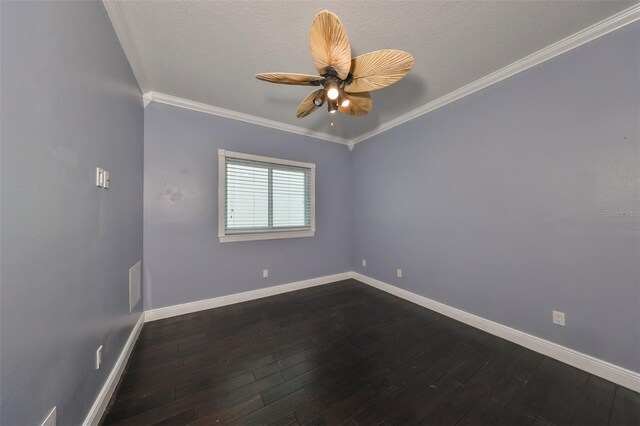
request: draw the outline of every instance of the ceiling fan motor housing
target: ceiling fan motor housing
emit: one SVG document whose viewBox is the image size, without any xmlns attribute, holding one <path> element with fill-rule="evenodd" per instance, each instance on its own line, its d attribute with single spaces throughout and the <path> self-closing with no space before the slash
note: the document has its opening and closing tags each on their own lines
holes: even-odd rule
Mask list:
<svg viewBox="0 0 640 426">
<path fill-rule="evenodd" d="M 343 87 L 349 84 L 353 81 L 353 76 L 350 72 L 345 80 L 340 79 L 335 69 L 331 67 L 327 67 L 321 75 L 325 79 L 320 82 L 324 87 L 331 82 L 336 82 L 341 90 L 345 88 Z"/>
</svg>

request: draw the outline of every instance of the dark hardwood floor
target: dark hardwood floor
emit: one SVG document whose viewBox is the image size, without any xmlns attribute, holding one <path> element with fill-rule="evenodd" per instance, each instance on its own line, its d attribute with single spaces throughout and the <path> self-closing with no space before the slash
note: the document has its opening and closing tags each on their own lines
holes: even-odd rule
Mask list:
<svg viewBox="0 0 640 426">
<path fill-rule="evenodd" d="M 640 397 L 637 393 L 355 281 L 349 280 L 267 298 L 145 324 L 118 388 L 103 419 L 104 424 L 212 425 L 223 424 L 346 424 L 352 425 L 404 424 L 558 424 L 640 424 Z"/>
</svg>

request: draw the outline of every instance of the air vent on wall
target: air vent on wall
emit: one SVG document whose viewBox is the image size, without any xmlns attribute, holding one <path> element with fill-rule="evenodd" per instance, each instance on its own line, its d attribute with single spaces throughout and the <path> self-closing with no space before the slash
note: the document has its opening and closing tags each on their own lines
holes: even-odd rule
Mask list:
<svg viewBox="0 0 640 426">
<path fill-rule="evenodd" d="M 131 313 L 140 300 L 141 290 L 141 263 L 139 260 L 134 266 L 130 268 L 129 273 L 129 309 L 130 313 Z"/>
</svg>

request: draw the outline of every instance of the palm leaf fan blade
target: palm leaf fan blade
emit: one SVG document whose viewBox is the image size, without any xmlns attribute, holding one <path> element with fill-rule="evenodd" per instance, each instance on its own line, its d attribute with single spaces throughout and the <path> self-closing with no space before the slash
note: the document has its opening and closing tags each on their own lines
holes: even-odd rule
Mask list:
<svg viewBox="0 0 640 426">
<path fill-rule="evenodd" d="M 319 85 L 323 78 L 320 76 L 296 73 L 260 73 L 255 76 L 257 79 L 278 84 L 293 85 Z"/>
<path fill-rule="evenodd" d="M 372 52 L 353 58 L 351 65 L 351 73 L 353 76 L 353 81 L 345 87 L 345 90 L 350 93 L 366 92 L 380 89 L 388 86 L 402 79 L 413 67 L 414 63 L 414 59 L 412 55 L 406 52 L 398 50 L 387 49 Z"/>
<path fill-rule="evenodd" d="M 317 109 L 319 107 L 314 103 L 314 99 L 321 97 L 323 93 L 323 89 L 319 89 L 310 93 L 298 106 L 296 114 L 297 118 L 302 118 L 307 116 Z"/>
<path fill-rule="evenodd" d="M 317 14 L 312 24 L 310 32 L 310 48 L 312 57 L 316 68 L 320 74 L 324 74 L 327 67 L 333 67 L 341 79 L 346 79 L 351 67 L 351 53 L 350 44 L 345 30 L 341 22 L 337 16 L 328 10 L 323 10 Z"/>
<path fill-rule="evenodd" d="M 347 95 L 350 102 L 348 106 L 344 107 L 340 106 L 339 110 L 345 114 L 358 117 L 366 115 L 372 108 L 372 100 L 370 94 L 367 92 L 362 92 L 360 93 L 351 93 Z"/>
</svg>

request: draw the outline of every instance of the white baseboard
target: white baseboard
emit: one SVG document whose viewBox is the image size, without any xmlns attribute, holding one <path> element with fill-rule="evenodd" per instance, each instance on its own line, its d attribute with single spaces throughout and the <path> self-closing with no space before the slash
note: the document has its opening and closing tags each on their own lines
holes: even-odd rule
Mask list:
<svg viewBox="0 0 640 426">
<path fill-rule="evenodd" d="M 351 278 L 351 272 L 342 273 L 331 275 L 300 281 L 280 285 L 251 291 L 202 300 L 176 305 L 169 306 L 145 311 L 145 321 L 148 322 L 195 312 L 219 307 L 262 298 L 311 287 L 330 283 Z"/>
<path fill-rule="evenodd" d="M 83 423 L 83 426 L 93 426 L 98 424 L 108 404 L 121 377 L 127 362 L 143 326 L 145 315 L 143 311 L 135 325 L 106 381 L 93 404 L 88 414 Z"/>
<path fill-rule="evenodd" d="M 351 277 L 366 284 L 449 317 L 456 320 L 555 359 L 640 393 L 640 374 L 613 364 L 560 345 L 458 309 L 383 282 L 356 272 L 352 272 Z"/>
<path fill-rule="evenodd" d="M 114 366 L 83 423 L 84 426 L 97 425 L 103 414 L 118 383 L 144 323 L 170 317 L 257 299 L 352 278 L 371 286 L 479 329 L 550 357 L 640 393 L 640 374 L 563 346 L 444 304 L 383 282 L 356 272 L 345 272 L 266 288 L 252 291 L 203 300 L 146 311 L 139 318 L 121 352 Z"/>
</svg>

